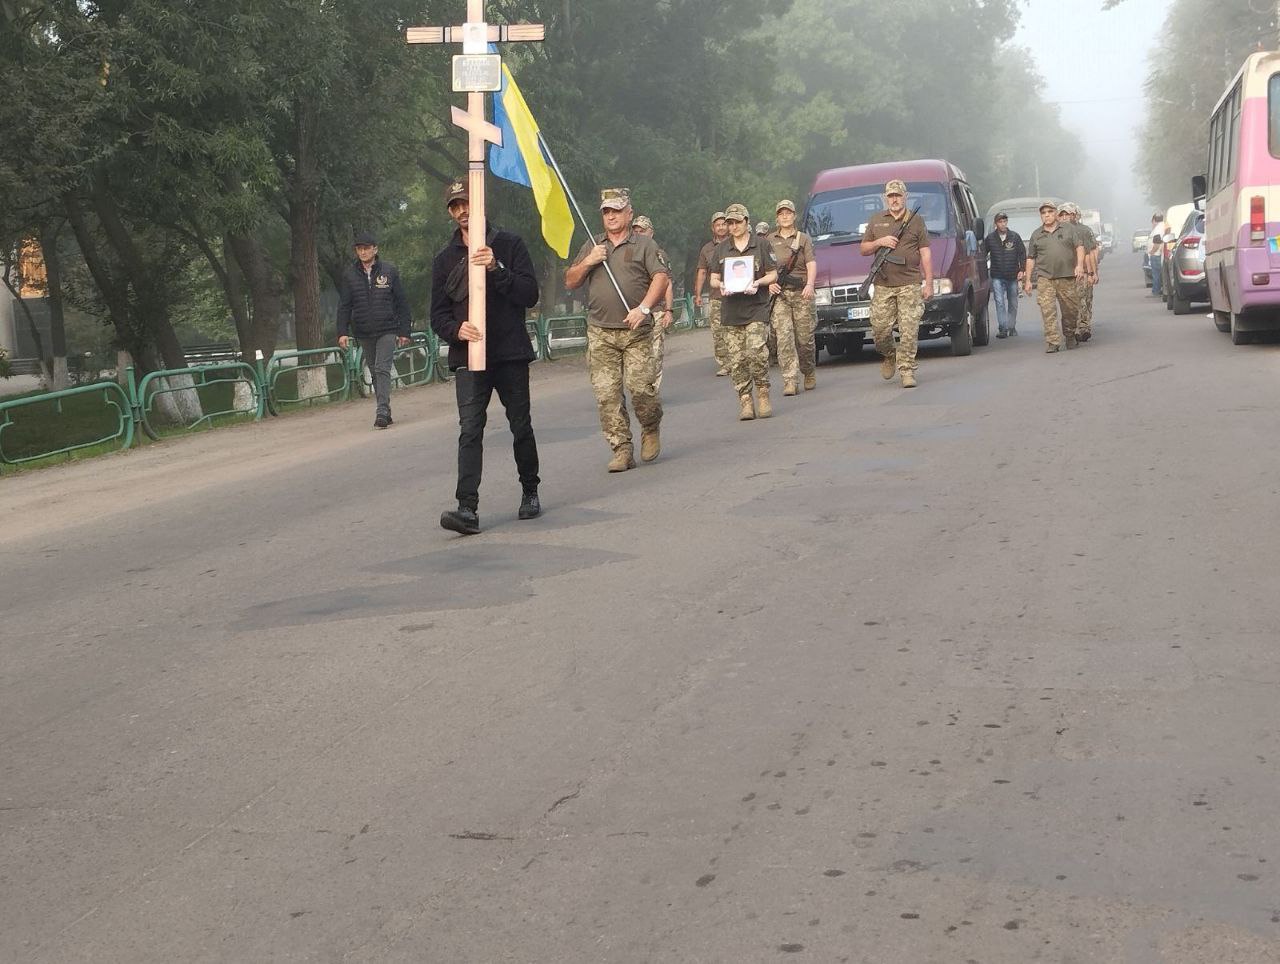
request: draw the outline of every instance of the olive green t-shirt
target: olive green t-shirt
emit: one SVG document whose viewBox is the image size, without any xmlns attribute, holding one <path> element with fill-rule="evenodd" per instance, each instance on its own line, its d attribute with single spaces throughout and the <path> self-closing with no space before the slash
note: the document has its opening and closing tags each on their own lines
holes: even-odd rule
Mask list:
<svg viewBox="0 0 1280 964">
<path fill-rule="evenodd" d="M 1084 224 L 1074 223 L 1071 226 L 1075 231 L 1080 242 L 1087 252 L 1095 250 L 1098 246 L 1095 234 L 1089 226 Z"/>
<path fill-rule="evenodd" d="M 891 256 L 905 258 L 905 264 L 895 264 L 889 261 L 885 261 L 876 281 L 885 287 L 899 287 L 923 282 L 921 251 L 929 249 L 929 238 L 924 219 L 918 213 L 913 216 L 907 209 L 902 217 L 911 217 L 911 222 L 902 233 L 897 247 L 891 252 Z M 888 236 L 896 236 L 903 223 L 885 210 L 873 216 L 868 222 L 863 241 L 873 241 Z"/>
<path fill-rule="evenodd" d="M 1054 232 L 1046 231 L 1043 226 L 1035 230 L 1027 244 L 1027 258 L 1034 260 L 1037 274 L 1055 279 L 1074 277 L 1076 265 L 1076 247 L 1080 244 L 1080 240 L 1073 226 L 1060 224 Z"/>
<path fill-rule="evenodd" d="M 616 245 L 606 238 L 599 242 L 590 239 L 582 247 L 572 263 L 578 264 L 588 255 L 596 243 L 605 243 L 609 249 L 607 262 L 628 304 L 633 308 L 642 302 L 655 275 L 664 274 L 670 277 L 670 269 L 656 242 L 647 236 L 632 234 Z M 608 329 L 625 329 L 627 310 L 602 265 L 597 265 L 587 274 L 586 287 L 587 312 L 589 324 Z M 655 307 L 666 305 L 661 298 Z"/>
<path fill-rule="evenodd" d="M 709 283 L 711 273 L 715 270 L 713 264 L 713 255 L 719 242 L 713 239 L 704 244 L 700 252 L 697 268 L 706 272 L 707 279 Z M 719 301 L 721 296 L 714 288 L 710 290 L 710 296 L 712 300 Z"/>
<path fill-rule="evenodd" d="M 807 265 L 815 260 L 813 243 L 808 234 L 797 231 L 786 237 L 776 230 L 767 235 L 780 271 L 779 283 L 785 288 L 800 289 L 807 285 Z M 781 273 L 790 265 L 789 278 L 784 278 Z"/>
</svg>

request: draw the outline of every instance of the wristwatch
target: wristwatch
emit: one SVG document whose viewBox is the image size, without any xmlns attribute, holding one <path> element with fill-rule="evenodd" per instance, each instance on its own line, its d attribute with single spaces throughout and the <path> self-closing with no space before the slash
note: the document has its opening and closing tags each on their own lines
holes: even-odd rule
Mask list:
<svg viewBox="0 0 1280 964">
<path fill-rule="evenodd" d="M 651 315 L 652 311 L 650 308 L 643 305 L 639 305 L 639 310 L 646 316 Z"/>
</svg>

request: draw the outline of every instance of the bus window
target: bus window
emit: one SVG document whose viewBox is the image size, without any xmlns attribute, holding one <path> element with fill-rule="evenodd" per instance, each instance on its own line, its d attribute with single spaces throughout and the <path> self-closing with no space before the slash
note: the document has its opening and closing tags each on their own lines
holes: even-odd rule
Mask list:
<svg viewBox="0 0 1280 964">
<path fill-rule="evenodd" d="M 1280 72 L 1269 77 L 1268 89 L 1269 146 L 1271 155 L 1280 159 Z"/>
</svg>

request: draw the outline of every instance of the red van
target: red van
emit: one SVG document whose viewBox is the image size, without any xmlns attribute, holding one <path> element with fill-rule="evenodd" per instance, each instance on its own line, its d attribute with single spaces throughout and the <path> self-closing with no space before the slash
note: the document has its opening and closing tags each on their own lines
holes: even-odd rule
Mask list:
<svg viewBox="0 0 1280 964">
<path fill-rule="evenodd" d="M 934 288 L 920 325 L 919 339 L 949 336 L 953 355 L 969 355 L 974 347 L 989 344 L 988 308 L 990 285 L 982 242 L 986 231 L 965 176 L 955 165 L 943 160 L 911 160 L 824 170 L 817 175 L 805 206 L 803 229 L 812 236 L 818 265 L 816 295 L 818 322 L 816 333 L 817 348 L 835 356 L 858 350 L 870 336 L 870 302 L 857 300 L 858 288 L 867 276 L 872 258 L 860 254 L 859 246 L 869 218 L 885 208 L 882 192 L 887 181 L 900 178 L 907 184 L 909 210 L 918 206 L 930 235 Z"/>
</svg>

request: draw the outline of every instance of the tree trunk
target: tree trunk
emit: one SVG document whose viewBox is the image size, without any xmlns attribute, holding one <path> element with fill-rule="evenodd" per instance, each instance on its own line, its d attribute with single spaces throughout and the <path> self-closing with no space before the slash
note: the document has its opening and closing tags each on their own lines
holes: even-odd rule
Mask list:
<svg viewBox="0 0 1280 964">
<path fill-rule="evenodd" d="M 314 149 L 315 108 L 310 102 L 300 101 L 295 104 L 295 166 L 290 194 L 291 266 L 296 343 L 299 350 L 323 348 L 323 334 L 319 315 L 318 214 L 319 180 Z M 298 371 L 299 398 L 315 398 L 325 395 L 328 390 L 325 370 L 317 368 Z"/>
<path fill-rule="evenodd" d="M 231 234 L 227 238 L 231 251 L 248 287 L 250 321 L 248 338 L 242 336 L 241 347 L 244 360 L 250 363 L 254 361 L 257 351 L 261 351 L 264 358 L 270 358 L 276 349 L 285 284 L 283 277 L 270 264 L 264 247 L 257 237 L 250 235 L 242 236 Z"/>
<path fill-rule="evenodd" d="M 70 386 L 68 366 L 61 264 L 58 241 L 61 225 L 55 227 L 46 223 L 40 234 L 40 242 L 46 269 L 47 293 L 49 305 L 51 350 L 52 360 L 51 387 L 57 391 Z"/>
</svg>

